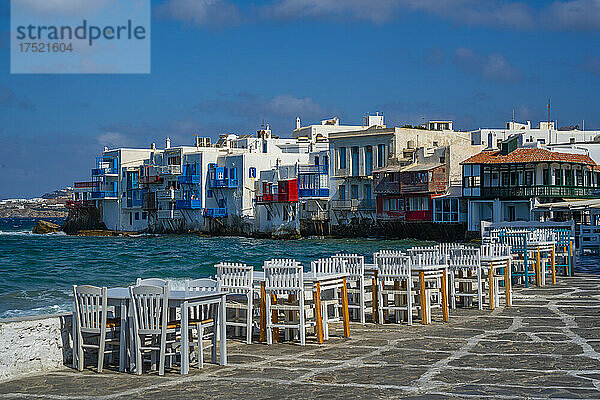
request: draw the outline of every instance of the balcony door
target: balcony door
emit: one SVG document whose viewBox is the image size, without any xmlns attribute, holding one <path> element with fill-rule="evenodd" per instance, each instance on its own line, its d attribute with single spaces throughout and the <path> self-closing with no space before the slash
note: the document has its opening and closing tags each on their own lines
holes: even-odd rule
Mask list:
<svg viewBox="0 0 600 400">
<path fill-rule="evenodd" d="M 357 147 L 352 147 L 351 150 L 351 158 L 352 166 L 351 164 L 352 172 L 352 176 L 360 176 L 359 167 L 359 148 Z"/>
</svg>

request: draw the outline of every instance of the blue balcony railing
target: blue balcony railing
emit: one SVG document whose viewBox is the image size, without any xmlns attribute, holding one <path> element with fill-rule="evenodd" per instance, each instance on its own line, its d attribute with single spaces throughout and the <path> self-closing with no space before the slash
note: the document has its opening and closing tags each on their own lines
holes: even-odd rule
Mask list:
<svg viewBox="0 0 600 400">
<path fill-rule="evenodd" d="M 328 165 L 299 165 L 298 168 L 298 173 L 301 174 L 316 174 L 327 175 L 328 173 Z"/>
<path fill-rule="evenodd" d="M 117 198 L 117 192 L 115 191 L 98 191 L 94 192 L 91 192 L 92 198 L 97 199 L 113 198 Z"/>
<path fill-rule="evenodd" d="M 227 217 L 227 209 L 225 208 L 204 208 L 201 214 L 205 217 L 210 217 L 214 218 L 223 217 Z"/>
<path fill-rule="evenodd" d="M 199 209 L 201 209 L 201 200 L 197 199 L 189 199 L 185 200 L 176 200 L 175 209 L 178 210 Z"/>
<path fill-rule="evenodd" d="M 107 167 L 103 168 L 96 168 L 92 169 L 92 176 L 98 176 L 110 174 L 118 174 L 118 172 L 116 168 L 110 167 Z"/>
<path fill-rule="evenodd" d="M 142 205 L 142 200 L 141 198 L 139 199 L 128 198 L 127 201 L 127 206 L 128 208 L 135 207 L 141 207 Z"/>
<path fill-rule="evenodd" d="M 236 178 L 226 178 L 224 179 L 213 179 L 209 180 L 208 184 L 209 188 L 237 188 L 238 186 L 238 179 Z"/>
<path fill-rule="evenodd" d="M 319 189 L 298 189 L 298 194 L 300 198 L 311 197 L 321 197 L 328 198 L 329 196 L 329 189 L 327 188 L 323 188 Z"/>
<path fill-rule="evenodd" d="M 193 174 L 191 175 L 183 175 L 178 177 L 178 183 L 183 184 L 197 184 L 201 182 L 201 176 L 198 174 Z"/>
</svg>

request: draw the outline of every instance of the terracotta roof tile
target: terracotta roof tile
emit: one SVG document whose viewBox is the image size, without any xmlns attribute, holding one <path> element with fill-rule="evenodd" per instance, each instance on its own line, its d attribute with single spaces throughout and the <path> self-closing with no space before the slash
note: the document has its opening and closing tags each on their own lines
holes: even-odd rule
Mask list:
<svg viewBox="0 0 600 400">
<path fill-rule="evenodd" d="M 499 150 L 485 150 L 463 161 L 461 164 L 501 164 L 524 163 L 555 162 L 562 162 L 584 164 L 597 167 L 596 163 L 587 155 L 555 152 L 540 148 L 518 148 L 506 155 L 501 155 Z"/>
</svg>

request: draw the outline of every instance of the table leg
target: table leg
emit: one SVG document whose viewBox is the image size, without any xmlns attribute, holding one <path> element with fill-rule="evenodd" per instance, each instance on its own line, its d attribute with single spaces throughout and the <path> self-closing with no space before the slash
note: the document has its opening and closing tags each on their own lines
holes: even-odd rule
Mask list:
<svg viewBox="0 0 600 400">
<path fill-rule="evenodd" d="M 489 305 L 491 311 L 495 308 L 494 289 L 494 263 L 492 262 L 490 263 L 489 274 Z"/>
<path fill-rule="evenodd" d="M 555 258 L 555 248 L 553 247 L 551 251 L 551 268 L 552 284 L 555 285 L 556 283 L 556 277 Z"/>
<path fill-rule="evenodd" d="M 447 270 L 448 269 L 444 268 L 442 274 L 442 285 L 441 289 L 442 301 L 443 321 L 448 323 L 449 319 L 448 301 L 447 284 Z"/>
<path fill-rule="evenodd" d="M 343 281 L 342 291 L 341 289 L 342 303 L 343 322 L 344 328 L 344 337 L 348 338 L 350 336 L 349 313 L 348 302 L 348 298 L 346 278 L 343 278 L 342 283 Z"/>
<path fill-rule="evenodd" d="M 511 259 L 507 260 L 505 269 L 504 273 L 505 277 L 504 276 L 505 296 L 505 302 L 507 307 L 511 307 L 511 298 L 510 300 L 511 294 L 511 286 L 512 282 L 511 281 L 510 260 Z"/>
<path fill-rule="evenodd" d="M 538 286 L 542 286 L 542 280 L 541 267 L 540 254 L 540 250 L 539 248 L 535 254 L 535 282 Z"/>
<path fill-rule="evenodd" d="M 226 295 L 223 295 L 220 304 L 219 316 L 220 334 L 220 365 L 227 365 L 227 361 L 226 330 Z"/>
<path fill-rule="evenodd" d="M 427 296 L 425 288 L 425 282 L 424 271 L 419 271 L 419 281 L 420 293 L 421 315 L 421 323 L 425 325 L 427 324 L 427 301 L 426 296 Z"/>
<path fill-rule="evenodd" d="M 266 310 L 266 296 L 265 281 L 261 282 L 260 291 L 260 342 L 266 342 L 266 323 L 267 319 Z"/>
<path fill-rule="evenodd" d="M 378 271 L 374 271 L 374 276 L 372 279 L 372 319 L 373 323 L 378 323 L 378 287 L 377 285 Z"/>
<path fill-rule="evenodd" d="M 273 342 L 277 343 L 279 340 L 279 329 L 277 328 L 273 328 Z M 278 314 L 277 310 L 273 310 L 272 313 L 271 317 L 273 325 L 278 323 Z M 275 296 L 274 293 L 271 297 L 271 303 L 272 305 L 276 304 L 277 300 L 276 294 Z"/>
<path fill-rule="evenodd" d="M 570 259 L 568 275 L 573 276 L 574 259 L 573 254 L 573 241 L 570 240 L 569 243 L 569 249 Z"/>
<path fill-rule="evenodd" d="M 215 311 L 213 315 L 214 321 L 212 339 L 212 352 L 211 356 L 213 364 L 217 364 L 217 357 L 218 339 L 218 335 L 220 332 L 220 324 L 219 313 L 220 301 L 213 301 L 209 306 L 210 308 L 214 308 Z"/>
<path fill-rule="evenodd" d="M 127 307 L 126 300 L 122 300 L 120 308 L 120 316 L 121 322 L 120 331 L 119 354 L 119 371 L 124 372 L 126 368 L 127 362 L 127 341 L 126 337 L 127 321 Z"/>
<path fill-rule="evenodd" d="M 77 370 L 77 364 L 78 358 L 77 354 L 78 350 L 78 346 L 77 323 L 77 317 L 76 313 L 77 313 L 75 302 L 73 302 L 72 325 L 72 367 Z"/>
<path fill-rule="evenodd" d="M 316 329 L 317 341 L 318 344 L 323 344 L 323 324 L 321 312 L 321 299 L 320 284 L 321 283 L 317 282 L 315 287 L 315 291 L 313 293 L 315 308 Z"/>
<path fill-rule="evenodd" d="M 189 339 L 188 316 L 188 301 L 182 302 L 180 307 L 181 319 L 181 374 L 183 375 L 189 373 Z"/>
</svg>

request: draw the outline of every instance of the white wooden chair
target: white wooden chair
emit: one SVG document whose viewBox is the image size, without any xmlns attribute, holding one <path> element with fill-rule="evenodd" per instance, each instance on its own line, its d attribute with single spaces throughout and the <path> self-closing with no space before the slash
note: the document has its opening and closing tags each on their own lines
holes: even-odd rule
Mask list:
<svg viewBox="0 0 600 400">
<path fill-rule="evenodd" d="M 216 364 L 216 344 L 218 335 L 217 328 L 215 324 L 216 317 L 218 312 L 216 303 L 212 305 L 203 305 L 193 306 L 189 308 L 189 315 L 188 319 L 190 328 L 196 328 L 197 332 L 197 344 L 198 368 L 203 368 L 204 362 L 204 350 L 208 349 L 212 349 L 212 362 Z M 212 279 L 202 278 L 203 279 L 185 280 L 185 288 L 186 292 L 207 291 L 216 291 L 218 287 L 218 282 Z M 204 346 L 204 340 L 212 340 L 208 346 Z"/>
<path fill-rule="evenodd" d="M 108 318 L 107 295 L 107 287 L 102 288 L 88 285 L 80 286 L 73 286 L 75 308 L 77 343 L 77 348 L 73 351 L 77 353 L 77 367 L 80 372 L 84 369 L 84 349 L 98 349 L 97 371 L 100 373 L 103 369 L 105 354 L 109 354 L 118 353 L 120 325 L 120 319 L 114 318 Z M 90 339 L 90 337 L 97 337 L 98 344 L 90 343 L 86 343 L 83 339 Z M 106 345 L 113 346 L 117 346 L 117 349 L 106 350 Z M 110 335 L 107 339 L 107 333 Z"/>
<path fill-rule="evenodd" d="M 349 301 L 348 303 L 348 307 L 353 313 L 355 318 L 360 320 L 363 325 L 366 321 L 365 314 L 366 307 L 365 304 L 366 300 L 364 263 L 365 259 L 364 256 L 353 254 L 337 254 L 334 257 L 345 261 L 346 273 L 348 274 L 347 281 L 347 289 Z"/>
<path fill-rule="evenodd" d="M 407 323 L 412 326 L 414 304 L 413 295 L 413 279 L 411 271 L 411 261 L 409 257 L 400 252 L 383 251 L 374 254 L 374 261 L 378 268 L 377 282 L 378 288 L 377 292 L 378 300 L 378 319 L 381 323 L 385 323 L 385 312 L 395 315 L 397 324 L 399 323 L 401 313 L 405 313 Z"/>
<path fill-rule="evenodd" d="M 152 355 L 158 353 L 159 365 L 159 375 L 164 375 L 166 356 L 174 356 L 179 353 L 172 350 L 177 343 L 167 340 L 167 334 L 177 334 L 177 329 L 181 326 L 176 322 L 168 323 L 168 308 L 169 286 L 160 287 L 154 286 L 132 286 L 129 288 L 133 313 L 133 330 L 135 346 L 136 366 L 136 373 L 141 376 L 143 368 L 143 361 L 142 354 L 149 351 Z M 167 352 L 167 343 L 173 346 L 169 346 L 169 352 Z M 154 356 L 150 360 L 154 365 Z"/>
<path fill-rule="evenodd" d="M 420 287 L 418 288 L 419 296 L 424 296 L 426 311 L 427 323 L 431 323 L 431 308 L 437 308 L 442 309 L 442 296 L 441 292 L 443 271 L 442 273 L 441 268 L 447 266 L 447 257 L 437 248 L 429 248 L 425 249 L 408 249 L 411 260 L 413 274 L 420 270 L 424 270 L 424 277 L 425 293 L 422 293 Z M 421 318 L 423 318 L 423 310 L 421 310 L 421 301 L 416 307 L 419 309 Z"/>
<path fill-rule="evenodd" d="M 273 329 L 297 329 L 300 340 L 300 344 L 304 346 L 306 342 L 306 332 L 308 327 L 315 326 L 315 321 L 308 321 L 308 314 L 310 313 L 312 305 L 307 302 L 305 298 L 304 278 L 303 267 L 300 263 L 294 260 L 271 260 L 264 263 L 263 268 L 265 275 L 266 313 L 267 343 L 272 345 L 273 339 Z M 282 311 L 284 315 L 283 322 L 280 322 L 281 316 Z M 289 318 L 288 313 L 295 314 L 293 318 Z M 277 301 L 272 303 L 272 296 Z"/>
<path fill-rule="evenodd" d="M 460 249 L 450 249 L 448 258 L 449 266 L 449 281 L 450 289 L 451 307 L 455 310 L 457 298 L 461 300 L 463 305 L 470 306 L 477 297 L 478 309 L 483 309 L 483 281 L 480 257 L 480 249 L 474 248 L 469 249 L 464 248 Z"/>
<path fill-rule="evenodd" d="M 321 302 L 323 325 L 324 340 L 329 340 L 329 324 L 333 322 L 340 322 L 341 320 L 340 311 L 342 306 L 340 301 L 341 297 L 341 287 L 338 285 L 331 286 L 325 285 L 321 285 L 321 294 L 322 298 Z M 346 274 L 346 260 L 342 258 L 332 257 L 313 261 L 311 263 L 311 272 L 314 274 Z M 331 307 L 333 312 L 331 317 L 329 311 Z"/>
<path fill-rule="evenodd" d="M 253 324 L 253 313 L 258 303 L 254 303 L 253 274 L 253 267 L 245 264 L 237 263 L 220 263 L 214 266 L 217 270 L 216 275 L 219 290 L 228 292 L 226 307 L 234 310 L 234 315 L 233 320 L 227 320 L 226 325 L 235 327 L 237 337 L 240 333 L 239 328 L 246 328 L 246 343 L 252 344 Z M 245 316 L 240 315 L 243 309 L 245 312 Z"/>
</svg>

